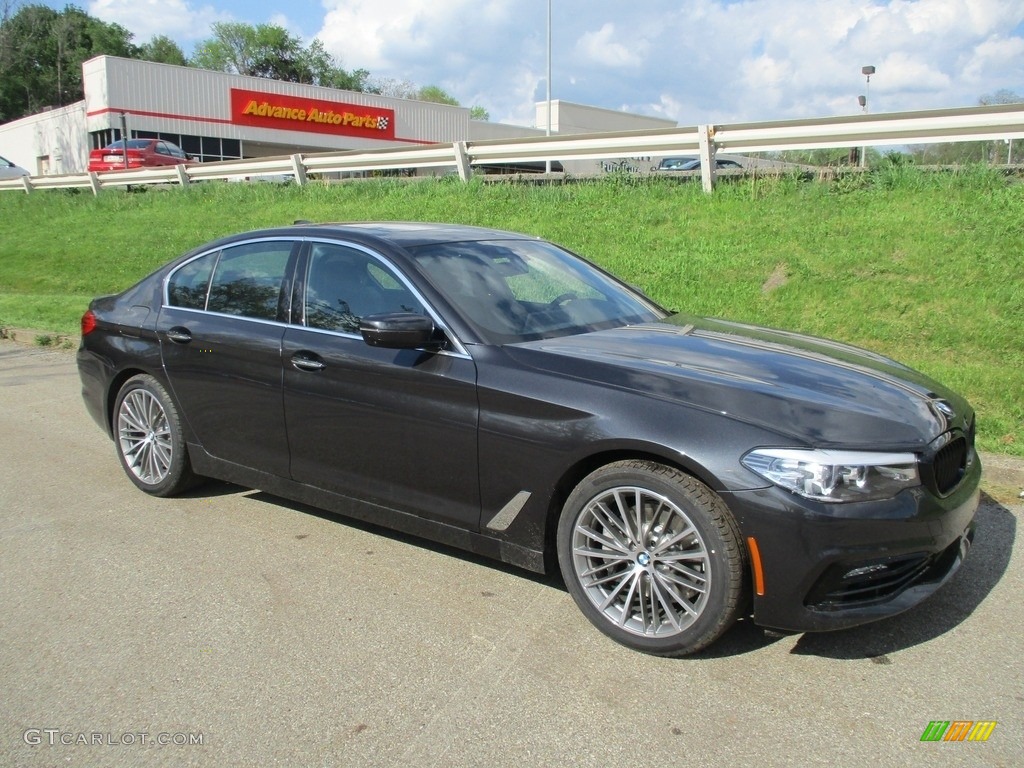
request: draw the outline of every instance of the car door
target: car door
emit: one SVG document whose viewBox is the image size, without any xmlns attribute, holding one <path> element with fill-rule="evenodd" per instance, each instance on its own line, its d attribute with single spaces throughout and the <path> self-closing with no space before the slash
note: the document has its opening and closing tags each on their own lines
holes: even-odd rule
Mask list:
<svg viewBox="0 0 1024 768">
<path fill-rule="evenodd" d="M 152 158 L 153 163 L 160 166 L 177 164 L 168 145 L 161 141 L 153 145 L 154 152 Z"/>
<path fill-rule="evenodd" d="M 289 316 L 290 277 L 298 254 L 298 243 L 292 239 L 266 239 L 237 244 L 203 255 L 184 264 L 169 276 L 165 303 L 157 323 L 165 372 L 184 417 L 204 449 L 213 457 L 284 477 L 288 477 L 288 453 L 282 401 L 282 368 L 281 345 Z"/>
<path fill-rule="evenodd" d="M 430 314 L 413 285 L 382 257 L 356 244 L 312 242 L 308 247 L 305 281 L 298 292 L 305 308 L 297 323 L 286 331 L 283 342 L 285 418 L 294 480 L 357 499 L 473 529 L 478 525 L 480 509 L 477 463 L 477 404 L 474 361 L 466 354 L 455 351 L 394 350 L 369 346 L 358 333 L 359 317 L 392 311 Z"/>
</svg>

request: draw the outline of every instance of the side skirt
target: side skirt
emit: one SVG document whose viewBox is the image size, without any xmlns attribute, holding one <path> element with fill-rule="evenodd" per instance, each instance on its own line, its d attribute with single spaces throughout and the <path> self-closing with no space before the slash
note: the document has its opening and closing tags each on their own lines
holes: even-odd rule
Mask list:
<svg viewBox="0 0 1024 768">
<path fill-rule="evenodd" d="M 188 447 L 193 469 L 197 474 L 251 488 L 359 520 L 419 537 L 503 562 L 537 573 L 546 573 L 544 553 L 500 539 L 424 518 L 408 513 L 328 491 L 212 457 L 202 447 L 190 443 Z"/>
</svg>

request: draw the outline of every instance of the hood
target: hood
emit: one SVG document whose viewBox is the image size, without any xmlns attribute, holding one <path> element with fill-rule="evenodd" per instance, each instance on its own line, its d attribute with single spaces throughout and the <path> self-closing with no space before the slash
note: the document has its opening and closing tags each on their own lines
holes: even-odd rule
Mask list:
<svg viewBox="0 0 1024 768">
<path fill-rule="evenodd" d="M 875 449 L 919 449 L 953 427 L 966 431 L 974 416 L 967 401 L 922 374 L 882 356 L 844 344 L 798 334 L 723 321 L 676 315 L 666 321 L 526 343 L 516 347 L 526 364 L 679 403 L 754 425 L 809 446 Z"/>
</svg>

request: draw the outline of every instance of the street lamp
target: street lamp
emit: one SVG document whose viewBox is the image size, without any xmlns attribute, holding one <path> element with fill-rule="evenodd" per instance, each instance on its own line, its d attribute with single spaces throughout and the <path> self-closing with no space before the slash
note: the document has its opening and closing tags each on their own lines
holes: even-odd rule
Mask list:
<svg viewBox="0 0 1024 768">
<path fill-rule="evenodd" d="M 862 107 L 864 114 L 868 114 L 869 110 L 868 105 L 868 96 L 870 88 L 870 82 L 871 76 L 877 71 L 874 66 L 868 65 L 862 67 L 862 73 L 866 78 L 866 88 L 865 95 L 858 96 L 858 104 Z M 861 147 L 860 167 L 865 167 L 866 163 L 866 154 L 867 146 Z"/>
<path fill-rule="evenodd" d="M 548 0 L 547 5 L 547 58 L 546 81 L 546 109 L 547 115 L 546 136 L 550 138 L 552 125 L 551 82 L 551 55 L 552 47 L 551 43 L 552 37 L 552 0 Z M 551 173 L 551 159 L 545 160 L 545 173 Z"/>
</svg>

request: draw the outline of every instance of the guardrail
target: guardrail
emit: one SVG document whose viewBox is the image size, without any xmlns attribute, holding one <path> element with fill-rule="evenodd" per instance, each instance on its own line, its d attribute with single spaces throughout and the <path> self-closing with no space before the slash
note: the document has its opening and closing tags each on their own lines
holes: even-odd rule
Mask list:
<svg viewBox="0 0 1024 768">
<path fill-rule="evenodd" d="M 453 168 L 465 182 L 472 176 L 474 167 L 490 164 L 697 154 L 702 158 L 701 176 L 705 191 L 712 191 L 716 176 L 713 158 L 717 152 L 746 153 L 807 149 L 902 145 L 1024 138 L 1024 103 L 982 107 L 714 126 L 704 125 L 647 131 L 567 135 L 438 144 L 414 148 L 330 152 L 158 168 L 0 180 L 0 190 L 25 190 L 64 188 L 91 188 L 94 194 L 107 187 L 169 183 L 184 185 L 194 181 L 260 176 L 290 175 L 299 184 L 306 184 L 310 174 L 350 173 L 400 169 Z"/>
</svg>

